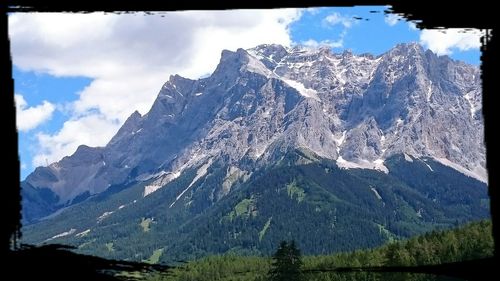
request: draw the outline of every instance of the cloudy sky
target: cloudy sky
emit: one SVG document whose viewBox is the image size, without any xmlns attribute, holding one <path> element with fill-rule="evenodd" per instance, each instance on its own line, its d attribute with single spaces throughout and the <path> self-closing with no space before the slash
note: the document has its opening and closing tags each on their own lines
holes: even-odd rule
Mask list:
<svg viewBox="0 0 500 281">
<path fill-rule="evenodd" d="M 15 84 L 15 95 L 19 136 L 19 152 L 21 159 L 21 179 L 25 178 L 35 167 L 49 164 L 73 153 L 79 145 L 104 146 L 133 111 L 137 110 L 142 114 L 147 113 L 163 83 L 174 73 L 194 79 L 208 75 L 216 68 L 222 49 L 250 48 L 263 43 L 277 43 L 288 46 L 299 44 L 311 46 L 328 45 L 336 52 L 348 49 L 357 54 L 369 52 L 378 56 L 400 42 L 418 42 L 440 55 L 444 55 L 473 64 L 479 64 L 480 30 L 417 30 L 414 23 L 408 22 L 397 15 L 382 13 L 387 7 L 373 7 L 293 9 L 215 11 L 206 12 L 196 11 L 158 13 L 147 15 L 143 13 L 129 14 L 92 13 L 88 14 L 54 13 L 17 13 L 9 15 L 9 32 Z"/>
</svg>

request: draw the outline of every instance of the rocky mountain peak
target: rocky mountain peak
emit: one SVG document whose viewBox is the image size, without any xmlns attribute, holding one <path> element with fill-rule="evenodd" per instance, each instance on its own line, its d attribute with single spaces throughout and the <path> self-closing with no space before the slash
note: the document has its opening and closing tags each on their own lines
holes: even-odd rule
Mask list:
<svg viewBox="0 0 500 281">
<path fill-rule="evenodd" d="M 112 185 L 155 179 L 145 192 L 149 194 L 182 174 L 188 169 L 194 169 L 202 175 L 214 163 L 229 165 L 242 177 L 257 169 L 271 165 L 281 159 L 286 152 L 298 149 L 312 155 L 311 159 L 325 158 L 337 161 L 338 167 L 374 169 L 389 173 L 383 162 L 389 157 L 398 154 L 410 155 L 415 158 L 430 157 L 484 181 L 486 177 L 479 73 L 477 67 L 434 55 L 415 43 L 400 44 L 378 57 L 368 54 L 358 55 L 346 50 L 339 55 L 326 48 L 314 48 L 299 46 L 288 48 L 274 44 L 261 45 L 248 50 L 222 51 L 219 65 L 210 77 L 193 80 L 174 75 L 163 85 L 149 112 L 142 117 L 137 111 L 131 115 L 106 147 L 97 150 L 83 147 L 68 159 L 60 161 L 57 165 L 36 170 L 26 181 L 35 187 L 46 187 L 57 193 L 64 202 L 83 192 L 98 193 Z"/>
<path fill-rule="evenodd" d="M 282 58 L 288 54 L 288 52 L 286 48 L 281 45 L 277 44 L 263 44 L 249 50 L 250 52 L 254 52 L 255 54 L 270 58 L 272 60 L 279 62 Z"/>
<path fill-rule="evenodd" d="M 348 59 L 353 57 L 353 55 L 352 50 L 348 49 L 347 49 L 343 51 L 341 55 L 343 59 Z"/>
</svg>

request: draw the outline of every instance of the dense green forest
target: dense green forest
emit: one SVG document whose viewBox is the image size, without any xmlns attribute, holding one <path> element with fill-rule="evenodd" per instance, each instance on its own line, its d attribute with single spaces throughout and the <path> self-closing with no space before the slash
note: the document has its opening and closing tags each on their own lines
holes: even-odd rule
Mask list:
<svg viewBox="0 0 500 281">
<path fill-rule="evenodd" d="M 302 261 L 303 280 L 455 280 L 416 274 L 398 273 L 387 274 L 359 272 L 355 273 L 317 273 L 318 270 L 325 270 L 342 267 L 377 266 L 394 266 L 427 265 L 454 262 L 489 257 L 493 256 L 493 238 L 491 232 L 491 222 L 486 220 L 472 223 L 456 229 L 444 231 L 434 231 L 406 240 L 394 241 L 377 248 L 328 255 L 312 256 L 303 256 Z M 157 274 L 145 278 L 150 281 L 205 280 L 239 280 L 243 281 L 268 280 L 272 259 L 268 257 L 247 257 L 228 254 L 207 257 L 178 267 L 167 273 Z"/>
<path fill-rule="evenodd" d="M 232 253 L 238 255 L 270 256 L 282 240 L 295 240 L 304 255 L 320 255 L 377 247 L 390 241 L 408 238 L 436 229 L 447 229 L 489 217 L 489 200 L 485 184 L 429 159 L 414 159 L 410 162 L 400 155 L 392 157 L 385 162 L 390 172 L 361 169 L 340 169 L 333 161 L 318 158 L 302 150 L 287 154 L 272 167 L 255 170 L 247 180 L 240 179 L 227 194 L 221 189 L 231 168 L 222 163 L 212 163 L 205 176 L 196 180 L 197 168 L 190 168 L 177 178 L 152 194 L 144 197 L 144 187 L 149 181 L 122 186 L 112 186 L 103 193 L 95 195 L 40 222 L 23 228 L 23 243 L 34 244 L 55 243 L 75 246 L 77 252 L 114 259 L 171 263 L 178 260 L 189 261 L 212 255 Z"/>
</svg>

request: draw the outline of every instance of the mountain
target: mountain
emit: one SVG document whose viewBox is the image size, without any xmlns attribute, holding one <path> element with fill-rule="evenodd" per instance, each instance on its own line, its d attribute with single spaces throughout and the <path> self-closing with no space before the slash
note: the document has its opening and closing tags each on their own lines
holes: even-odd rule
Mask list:
<svg viewBox="0 0 500 281">
<path fill-rule="evenodd" d="M 193 80 L 174 75 L 163 85 L 150 111 L 143 116 L 135 111 L 105 147 L 80 146 L 74 154 L 46 167 L 39 167 L 21 183 L 23 198 L 23 219 L 25 223 L 38 223 L 24 227 L 24 237 L 28 242 L 62 241 L 80 246 L 85 251 L 122 258 L 143 259 L 157 249 L 170 254 L 163 259 L 194 257 L 209 253 L 236 251 L 252 253 L 266 253 L 273 248 L 277 239 L 290 236 L 308 245 L 304 252 L 320 253 L 374 246 L 396 237 L 407 237 L 440 226 L 449 226 L 489 215 L 481 105 L 481 82 L 478 68 L 443 56 L 439 57 L 415 43 L 400 44 L 378 57 L 369 54 L 355 55 L 348 51 L 336 55 L 326 48 L 313 49 L 302 47 L 286 48 L 279 45 L 262 45 L 249 50 L 223 51 L 219 65 L 210 77 Z"/>
</svg>

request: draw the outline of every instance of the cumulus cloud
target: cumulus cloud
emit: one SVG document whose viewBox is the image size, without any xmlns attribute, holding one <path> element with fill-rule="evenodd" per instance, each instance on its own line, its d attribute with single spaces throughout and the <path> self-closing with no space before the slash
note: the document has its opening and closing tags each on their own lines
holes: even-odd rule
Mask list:
<svg viewBox="0 0 500 281">
<path fill-rule="evenodd" d="M 309 8 L 305 8 L 304 11 L 312 15 L 316 15 L 320 13 L 322 8 L 316 7 L 313 7 Z"/>
<path fill-rule="evenodd" d="M 10 14 L 9 19 L 9 33 L 14 64 L 22 70 L 46 73 L 56 76 L 83 76 L 93 78 L 92 82 L 79 95 L 78 100 L 71 104 L 71 117 L 58 133 L 38 135 L 39 145 L 42 149 L 35 161 L 38 165 L 45 164 L 45 158 L 54 161 L 73 152 L 79 144 L 104 146 L 130 114 L 136 110 L 144 114 L 149 110 L 160 88 L 170 75 L 177 74 L 194 79 L 209 74 L 216 68 L 222 49 L 250 48 L 263 43 L 274 43 L 290 46 L 289 24 L 301 17 L 301 9 L 274 9 L 269 10 L 195 11 L 156 13 L 149 15 L 143 13 L 127 14 L 112 14 L 96 13 L 84 14 L 56 13 Z M 70 128 L 80 128 L 79 134 L 69 134 Z M 94 126 L 87 126 L 91 119 Z"/>
<path fill-rule="evenodd" d="M 429 30 L 422 30 L 420 37 L 420 43 L 439 55 L 451 55 L 453 49 L 457 49 L 461 51 L 466 51 L 472 49 L 477 49 L 481 46 L 480 37 L 484 35 L 484 31 L 476 29 L 465 29 L 452 28 L 444 30 L 435 29 Z"/>
<path fill-rule="evenodd" d="M 311 38 L 307 40 L 300 42 L 303 45 L 311 47 L 327 46 L 333 48 L 342 48 L 344 43 L 344 39 L 349 29 L 358 22 L 353 18 L 351 16 L 343 15 L 337 12 L 335 12 L 325 17 L 322 21 L 323 26 L 327 28 L 333 27 L 339 25 L 342 27 L 342 31 L 338 34 L 338 38 L 336 40 L 328 39 L 320 41 L 315 40 Z"/>
<path fill-rule="evenodd" d="M 119 128 L 120 124 L 117 120 L 110 120 L 101 114 L 93 114 L 65 122 L 61 130 L 53 134 L 38 133 L 36 137 L 38 140 L 38 154 L 34 156 L 32 163 L 34 167 L 45 165 L 59 160 L 63 157 L 74 153 L 79 145 L 84 144 L 91 146 L 100 146 L 105 145 Z"/>
<path fill-rule="evenodd" d="M 342 15 L 340 13 L 336 12 L 335 13 L 328 15 L 323 21 L 324 24 L 328 26 L 342 25 L 346 28 L 350 28 L 356 21 L 352 18 L 348 16 Z"/>
<path fill-rule="evenodd" d="M 28 107 L 27 103 L 23 96 L 19 94 L 15 94 L 16 112 L 16 124 L 19 131 L 26 132 L 33 129 L 37 127 L 41 124 L 47 121 L 51 118 L 53 113 L 55 109 L 54 105 L 47 101 L 43 101 L 42 104 L 32 107 Z"/>
<path fill-rule="evenodd" d="M 408 26 L 409 30 L 413 31 L 417 31 L 418 29 L 415 22 L 408 22 Z"/>
<path fill-rule="evenodd" d="M 325 40 L 319 41 L 319 42 L 313 39 L 305 40 L 307 41 L 302 41 L 301 44 L 308 47 L 317 48 L 322 46 L 326 46 L 332 48 L 339 48 L 343 46 L 343 38 L 339 38 L 341 39 L 335 41 L 329 40 Z"/>
<path fill-rule="evenodd" d="M 392 14 L 387 14 L 384 19 L 385 23 L 389 25 L 389 26 L 393 26 L 397 24 L 400 21 L 404 19 L 399 15 L 390 13 Z"/>
<path fill-rule="evenodd" d="M 42 13 L 32 14 L 14 14 L 9 17 L 9 33 L 11 38 L 14 63 L 22 69 L 42 71 L 58 76 L 80 75 L 95 78 L 107 78 L 120 77 L 124 75 L 155 71 L 174 71 L 179 71 L 188 76 L 195 77 L 213 70 L 220 54 L 221 49 L 235 49 L 239 47 L 252 47 L 263 42 L 269 42 L 287 45 L 291 43 L 288 31 L 288 24 L 300 15 L 299 10 L 282 9 L 259 11 L 215 11 L 209 12 L 195 11 L 156 13 L 152 15 L 146 15 L 142 13 L 130 14 L 105 14 L 101 13 L 81 14 Z"/>
</svg>

